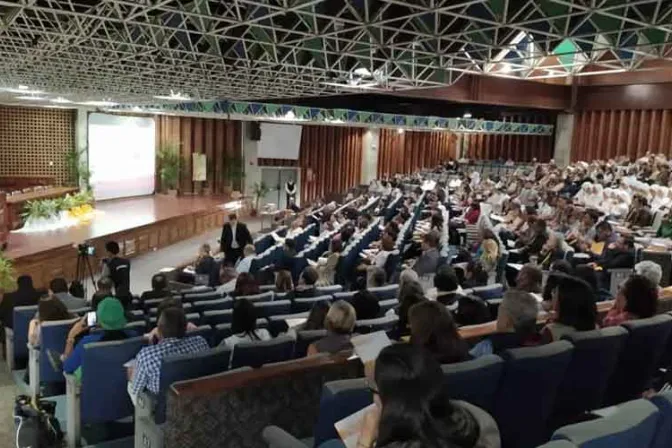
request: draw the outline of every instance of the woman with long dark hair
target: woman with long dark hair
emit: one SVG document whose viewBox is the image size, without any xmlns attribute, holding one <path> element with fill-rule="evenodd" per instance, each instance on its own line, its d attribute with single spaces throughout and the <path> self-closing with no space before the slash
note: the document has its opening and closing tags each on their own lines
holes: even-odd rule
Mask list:
<svg viewBox="0 0 672 448">
<path fill-rule="evenodd" d="M 468 344 L 462 339 L 457 330 L 457 326 L 451 314 L 443 304 L 433 301 L 424 301 L 411 307 L 409 313 L 409 322 L 411 333 L 411 344 L 427 349 L 440 363 L 447 364 L 461 362 L 471 359 Z"/>
<path fill-rule="evenodd" d="M 450 400 L 441 366 L 431 354 L 423 349 L 409 344 L 395 344 L 382 350 L 375 363 L 375 384 L 371 384 L 371 389 L 374 394 L 375 407 L 366 415 L 363 429 L 358 440 L 358 447 L 394 448 L 498 448 L 500 444 L 499 432 L 493 418 L 479 408 L 464 402 Z"/>
<path fill-rule="evenodd" d="M 544 327 L 541 333 L 543 342 L 551 342 L 559 340 L 564 335 L 576 332 L 595 330 L 597 318 L 596 295 L 592 287 L 585 281 L 576 277 L 559 274 L 556 274 L 558 278 L 556 287 L 553 292 L 553 307 L 556 314 L 555 320 Z"/>
<path fill-rule="evenodd" d="M 233 308 L 231 329 L 232 335 L 224 340 L 221 344 L 230 347 L 234 347 L 238 342 L 267 340 L 272 338 L 267 329 L 257 329 L 257 313 L 253 303 L 245 299 L 236 299 Z"/>
</svg>

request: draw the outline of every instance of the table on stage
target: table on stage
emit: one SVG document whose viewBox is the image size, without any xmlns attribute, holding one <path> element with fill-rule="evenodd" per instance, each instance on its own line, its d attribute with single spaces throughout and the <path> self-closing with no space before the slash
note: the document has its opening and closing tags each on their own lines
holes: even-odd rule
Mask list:
<svg viewBox="0 0 672 448">
<path fill-rule="evenodd" d="M 6 211 L 4 219 L 7 227 L 11 230 L 18 229 L 22 223 L 21 216 L 24 206 L 28 201 L 58 198 L 78 191 L 78 187 L 54 187 L 35 190 L 30 192 L 16 194 L 6 197 Z"/>
</svg>

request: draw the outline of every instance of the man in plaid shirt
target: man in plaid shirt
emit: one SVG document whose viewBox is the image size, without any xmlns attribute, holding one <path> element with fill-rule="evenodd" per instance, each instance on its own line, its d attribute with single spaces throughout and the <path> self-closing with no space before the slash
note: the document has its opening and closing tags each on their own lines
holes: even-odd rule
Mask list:
<svg viewBox="0 0 672 448">
<path fill-rule="evenodd" d="M 171 307 L 162 311 L 158 322 L 159 343 L 143 348 L 137 356 L 132 378 L 129 388 L 129 393 L 134 401 L 138 394 L 145 389 L 154 394 L 159 394 L 160 372 L 162 361 L 166 356 L 201 352 L 209 349 L 207 342 L 201 336 L 185 337 L 187 324 L 184 309 L 176 307 Z"/>
</svg>

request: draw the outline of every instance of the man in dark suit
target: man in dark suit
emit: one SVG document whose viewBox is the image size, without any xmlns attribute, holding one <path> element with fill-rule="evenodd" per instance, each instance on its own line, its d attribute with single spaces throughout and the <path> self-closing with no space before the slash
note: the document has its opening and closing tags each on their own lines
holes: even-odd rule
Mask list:
<svg viewBox="0 0 672 448">
<path fill-rule="evenodd" d="M 225 254 L 224 263 L 230 265 L 235 265 L 236 261 L 241 258 L 245 245 L 254 243 L 253 242 L 250 232 L 245 224 L 238 222 L 237 215 L 233 213 L 229 215 L 229 222 L 224 224 L 220 240 L 220 245 L 221 251 Z"/>
</svg>

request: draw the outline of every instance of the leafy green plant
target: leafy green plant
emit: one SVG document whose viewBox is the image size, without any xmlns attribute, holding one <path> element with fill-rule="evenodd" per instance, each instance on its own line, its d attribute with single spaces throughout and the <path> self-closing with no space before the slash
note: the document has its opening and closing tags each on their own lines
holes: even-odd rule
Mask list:
<svg viewBox="0 0 672 448">
<path fill-rule="evenodd" d="M 253 188 L 253 193 L 255 200 L 255 210 L 259 210 L 259 203 L 260 199 L 266 196 L 270 191 L 270 188 L 263 182 L 259 183 L 255 182 Z"/>
<path fill-rule="evenodd" d="M 69 194 L 65 195 L 65 196 L 55 199 L 57 205 L 57 209 L 59 212 L 62 211 L 67 211 L 75 207 L 75 198 Z"/>
<path fill-rule="evenodd" d="M 47 200 L 35 200 L 33 201 L 29 201 L 25 204 L 22 215 L 25 220 L 32 219 L 30 220 L 49 219 L 55 215 L 56 208 L 55 204 L 49 204 Z"/>
<path fill-rule="evenodd" d="M 83 205 L 92 204 L 94 201 L 93 193 L 90 191 L 80 191 L 72 196 L 71 203 L 72 206 L 70 208 L 78 207 Z"/>
<path fill-rule="evenodd" d="M 159 167 L 159 175 L 161 180 L 162 186 L 164 190 L 173 190 L 177 189 L 180 174 L 181 160 L 179 144 L 169 142 L 160 147 L 157 156 Z"/>
<path fill-rule="evenodd" d="M 87 163 L 83 160 L 84 156 L 87 152 L 87 147 L 80 149 L 72 148 L 66 152 L 65 156 L 69 182 L 75 186 L 83 185 L 86 190 L 90 190 L 91 188 L 90 181 L 92 173 Z"/>
<path fill-rule="evenodd" d="M 235 190 L 241 190 L 242 181 L 245 176 L 245 170 L 243 158 L 239 155 L 234 155 L 234 156 L 227 158 L 224 163 L 224 177 L 232 188 Z"/>
<path fill-rule="evenodd" d="M 15 272 L 13 264 L 11 260 L 5 257 L 2 251 L 0 251 L 0 290 L 6 291 L 14 289 L 15 285 Z"/>
</svg>

